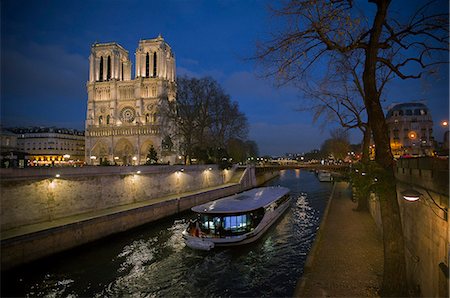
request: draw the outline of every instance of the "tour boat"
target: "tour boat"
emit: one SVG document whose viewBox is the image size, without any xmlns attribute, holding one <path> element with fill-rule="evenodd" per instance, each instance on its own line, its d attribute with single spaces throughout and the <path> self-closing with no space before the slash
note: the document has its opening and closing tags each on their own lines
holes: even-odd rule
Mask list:
<svg viewBox="0 0 450 298">
<path fill-rule="evenodd" d="M 333 181 L 333 177 L 330 172 L 321 170 L 321 171 L 318 172 L 317 176 L 320 182 L 331 182 Z"/>
<path fill-rule="evenodd" d="M 194 207 L 190 209 L 197 214 L 197 218 L 191 222 L 183 233 L 183 237 L 187 246 L 194 249 L 209 250 L 215 247 L 230 246 L 246 244 L 256 240 L 288 209 L 290 201 L 289 189 L 284 187 L 264 187 L 253 189 Z"/>
</svg>

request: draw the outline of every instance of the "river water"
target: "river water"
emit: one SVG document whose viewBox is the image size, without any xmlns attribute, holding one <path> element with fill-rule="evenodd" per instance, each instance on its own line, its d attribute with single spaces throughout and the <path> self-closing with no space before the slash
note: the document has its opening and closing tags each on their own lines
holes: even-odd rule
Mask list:
<svg viewBox="0 0 450 298">
<path fill-rule="evenodd" d="M 259 240 L 254 243 L 239 247 L 215 249 L 209 252 L 190 250 L 183 242 L 181 233 L 194 214 L 187 212 L 128 231 L 27 265 L 9 272 L 2 272 L 1 296 L 62 297 L 120 297 L 124 296 L 141 297 L 190 297 L 194 296 L 211 297 L 243 297 L 292 296 L 295 286 L 303 271 L 304 262 L 311 247 L 323 212 L 331 191 L 331 183 L 320 183 L 312 172 L 301 170 L 286 170 L 280 172 L 280 176 L 270 181 L 267 185 L 280 185 L 290 188 L 294 199 L 290 208 Z M 301 192 L 307 193 L 307 199 L 298 198 Z"/>
</svg>

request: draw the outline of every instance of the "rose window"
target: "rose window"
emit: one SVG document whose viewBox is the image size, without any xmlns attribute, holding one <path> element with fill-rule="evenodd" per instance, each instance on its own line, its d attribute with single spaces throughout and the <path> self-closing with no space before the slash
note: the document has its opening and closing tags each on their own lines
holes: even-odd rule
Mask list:
<svg viewBox="0 0 450 298">
<path fill-rule="evenodd" d="M 135 110 L 131 107 L 126 107 L 122 109 L 120 115 L 122 121 L 125 122 L 132 123 L 135 118 Z"/>
</svg>

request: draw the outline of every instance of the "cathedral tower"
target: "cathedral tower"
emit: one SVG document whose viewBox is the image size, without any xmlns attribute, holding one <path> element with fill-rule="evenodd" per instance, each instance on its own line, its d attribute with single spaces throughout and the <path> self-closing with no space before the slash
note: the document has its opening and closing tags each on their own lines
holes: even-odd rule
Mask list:
<svg viewBox="0 0 450 298">
<path fill-rule="evenodd" d="M 86 126 L 86 160 L 88 164 L 99 164 L 104 163 L 124 165 L 135 165 L 144 164 L 150 147 L 154 147 L 165 162 L 171 160 L 173 153 L 171 148 L 162 147 L 162 140 L 168 137 L 168 128 L 162 127 L 159 115 L 159 107 L 162 100 L 175 100 L 175 59 L 170 47 L 160 35 L 154 39 L 140 40 L 136 53 L 136 77 L 132 80 L 131 71 L 131 62 L 127 51 L 117 43 L 96 43 L 91 46 L 89 80 L 87 84 L 88 98 Z"/>
</svg>

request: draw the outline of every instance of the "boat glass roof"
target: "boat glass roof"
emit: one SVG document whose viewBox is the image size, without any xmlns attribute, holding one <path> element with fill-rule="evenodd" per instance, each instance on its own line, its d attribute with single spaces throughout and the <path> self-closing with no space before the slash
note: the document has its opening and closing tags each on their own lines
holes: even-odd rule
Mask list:
<svg viewBox="0 0 450 298">
<path fill-rule="evenodd" d="M 190 208 L 192 211 L 198 213 L 207 213 L 211 214 L 224 213 L 239 213 L 254 210 L 268 205 L 291 191 L 284 187 L 264 187 L 260 188 L 257 188 L 210 202 Z"/>
</svg>

